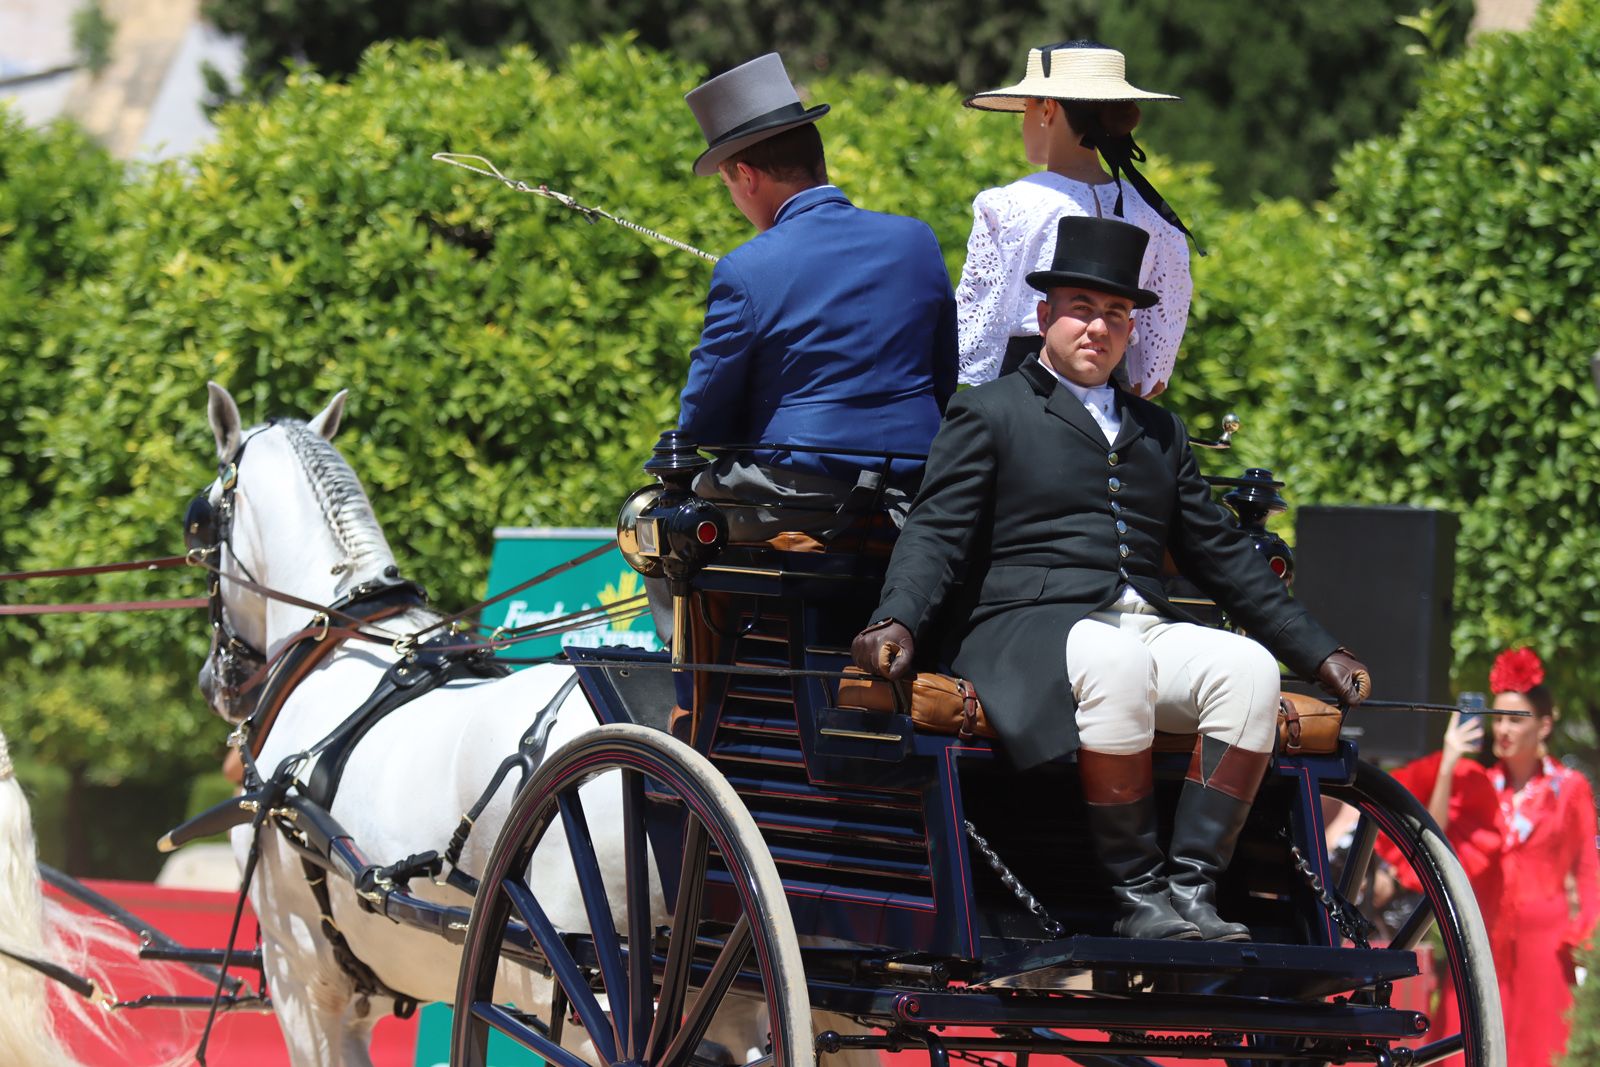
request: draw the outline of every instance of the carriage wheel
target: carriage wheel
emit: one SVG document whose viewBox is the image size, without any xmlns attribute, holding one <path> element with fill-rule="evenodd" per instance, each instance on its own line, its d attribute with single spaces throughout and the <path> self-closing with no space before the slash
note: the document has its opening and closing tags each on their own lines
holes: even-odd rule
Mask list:
<svg viewBox="0 0 1600 1067">
<path fill-rule="evenodd" d="M 588 732 L 552 754 L 518 795 L 484 872 L 463 948 L 452 1035 L 451 1067 L 484 1067 L 492 1031 L 532 1050 L 553 1067 L 587 1067 L 583 1059 L 559 1045 L 566 1002 L 603 1063 L 647 1067 L 687 1067 L 719 1009 L 743 993 L 763 998 L 768 1017 L 767 1052 L 754 1062 L 764 1067 L 801 1067 L 815 1063 L 808 996 L 798 943 L 778 873 L 755 823 L 730 785 L 703 756 L 661 731 L 633 725 L 608 725 Z M 539 900 L 538 879 L 528 877 L 535 848 L 557 822 L 571 852 L 592 934 L 577 937 L 555 930 Z M 625 892 L 617 924 L 579 792 L 580 786 L 607 772 L 618 772 L 622 794 L 622 846 Z M 555 980 L 553 1018 L 541 1019 L 494 999 L 499 960 L 525 958 L 532 946 Z M 651 849 L 659 871 L 678 871 L 672 915 L 661 925 L 651 913 Z M 715 881 L 719 895 L 736 900 L 736 915 L 721 907 L 715 924 L 703 920 L 708 888 Z M 728 875 L 707 874 L 709 865 Z"/>
<path fill-rule="evenodd" d="M 1390 947 L 1412 950 L 1436 927 L 1448 978 L 1457 1002 L 1456 1036 L 1415 1044 L 1409 1063 L 1420 1065 L 1439 1063 L 1458 1053 L 1465 1067 L 1504 1067 L 1508 1062 L 1497 982 L 1484 924 L 1465 872 L 1446 839 L 1421 803 L 1407 789 L 1373 766 L 1361 762 L 1353 783 L 1345 787 L 1324 783 L 1323 792 L 1357 808 L 1362 813 L 1338 888 L 1346 899 L 1354 899 L 1353 889 L 1364 881 L 1379 832 L 1396 845 L 1422 885 L 1421 899 L 1394 931 Z"/>
</svg>

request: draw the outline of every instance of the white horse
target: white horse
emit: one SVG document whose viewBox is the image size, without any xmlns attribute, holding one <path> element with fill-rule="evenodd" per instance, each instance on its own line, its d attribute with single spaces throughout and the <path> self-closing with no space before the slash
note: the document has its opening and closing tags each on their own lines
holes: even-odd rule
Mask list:
<svg viewBox="0 0 1600 1067">
<path fill-rule="evenodd" d="M 394 557 L 355 474 L 329 442 L 340 426 L 346 393 L 341 392 L 308 423 L 284 420 L 246 431 L 229 392 L 212 382 L 207 412 L 222 464 L 238 461 L 231 530 L 218 559 L 226 621 L 246 643 L 270 656 L 312 621 L 313 611 L 257 594 L 235 580 L 247 574 L 262 586 L 325 606 L 361 583 L 393 573 Z M 427 850 L 443 851 L 463 814 L 478 798 L 505 757 L 514 753 L 532 720 L 571 676 L 571 668 L 548 664 L 494 680 L 449 684 L 405 705 L 380 721 L 358 744 L 346 765 L 332 813 L 374 864 L 386 865 Z M 294 1067 L 366 1065 L 372 1028 L 393 1006 L 389 998 L 360 996 L 319 928 L 319 911 L 299 858 L 277 831 L 265 827 L 250 896 L 261 925 L 265 965 L 276 1010 Z M 442 938 L 361 909 L 350 885 L 330 875 L 332 919 L 358 958 L 389 988 L 421 1002 L 453 1000 L 460 950 Z M 269 776 L 284 758 L 312 747 L 368 697 L 397 653 L 383 645 L 352 640 L 336 650 L 296 686 L 268 733 L 257 764 Z M 581 932 L 590 929 L 565 844 L 553 833 L 533 858 L 540 898 L 556 928 Z M 583 802 L 615 911 L 622 900 L 621 789 L 602 777 L 584 787 Z M 459 865 L 473 874 L 481 872 L 513 798 L 514 774 L 475 823 Z M 765 1028 L 754 1005 L 747 1014 L 721 1012 L 709 1036 L 747 1061 L 758 1056 Z M 547 1019 L 552 984 L 524 968 L 502 967 L 504 997 Z M 545 753 L 598 724 L 580 688 L 562 701 Z M 411 891 L 441 904 L 471 905 L 466 895 L 418 877 Z M 441 617 L 421 608 L 380 623 L 388 631 L 415 632 Z M 215 646 L 200 681 L 214 709 L 229 714 L 216 689 Z M 580 1027 L 567 1026 L 565 1039 L 578 1054 L 594 1059 Z M 234 846 L 243 861 L 251 836 L 247 825 L 233 831 Z M 221 479 L 208 490 L 214 504 L 221 502 Z M 664 916 L 656 885 L 656 911 Z"/>
<path fill-rule="evenodd" d="M 30 808 L 15 774 L 5 736 L 0 732 L 0 950 L 56 964 L 94 981 L 102 993 L 110 995 L 110 989 L 98 960 L 114 956 L 130 960 L 137 949 L 132 940 L 109 926 L 72 911 L 42 894 Z M 77 1067 L 79 1061 L 67 1050 L 59 1034 L 67 1017 L 77 1021 L 80 1031 L 96 1035 L 112 1049 L 129 1035 L 96 1005 L 59 986 L 38 971 L 0 953 L 0 1063 L 8 1067 Z"/>
</svg>

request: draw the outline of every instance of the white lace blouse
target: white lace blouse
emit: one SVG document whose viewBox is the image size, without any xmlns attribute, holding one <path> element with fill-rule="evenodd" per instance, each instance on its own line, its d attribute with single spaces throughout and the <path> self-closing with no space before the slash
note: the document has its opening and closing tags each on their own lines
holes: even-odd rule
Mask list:
<svg viewBox="0 0 1600 1067">
<path fill-rule="evenodd" d="M 973 202 L 974 221 L 962 275 L 957 291 L 960 382 L 974 385 L 997 377 L 1009 337 L 1038 335 L 1036 307 L 1041 295 L 1024 281 L 1027 273 L 1049 268 L 1054 253 L 1058 218 L 1065 214 L 1114 217 L 1117 184 L 1091 185 L 1042 170 L 1006 186 L 982 191 Z M 1135 311 L 1133 334 L 1125 357 L 1129 381 L 1145 389 L 1170 378 L 1185 328 L 1192 295 L 1188 247 L 1183 234 L 1159 216 L 1128 182 L 1123 182 L 1124 218 L 1151 234 L 1141 272 L 1141 286 L 1159 294 L 1159 304 Z"/>
</svg>

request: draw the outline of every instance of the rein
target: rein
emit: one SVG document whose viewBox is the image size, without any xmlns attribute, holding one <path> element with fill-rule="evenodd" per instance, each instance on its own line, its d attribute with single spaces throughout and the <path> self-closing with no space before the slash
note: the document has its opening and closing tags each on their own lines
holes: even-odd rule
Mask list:
<svg viewBox="0 0 1600 1067">
<path fill-rule="evenodd" d="M 206 598 L 181 598 L 131 601 L 0 604 L 0 617 L 8 617 L 87 613 L 115 613 L 140 611 L 194 609 L 206 606 Z M 98 565 L 0 573 L 0 582 L 72 577 L 134 571 L 153 571 L 181 566 L 188 563 L 187 556 L 168 556 L 151 559 Z"/>
</svg>

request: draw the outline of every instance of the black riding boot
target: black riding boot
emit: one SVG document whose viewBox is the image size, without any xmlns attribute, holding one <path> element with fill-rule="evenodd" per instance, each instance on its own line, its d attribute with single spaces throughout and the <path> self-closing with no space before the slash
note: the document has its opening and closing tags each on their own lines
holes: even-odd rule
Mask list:
<svg viewBox="0 0 1600 1067">
<path fill-rule="evenodd" d="M 1224 921 L 1216 911 L 1216 880 L 1228 866 L 1271 754 L 1250 752 L 1203 735 L 1198 739 L 1176 814 L 1170 850 L 1169 881 L 1171 902 L 1176 912 L 1198 929 L 1207 941 L 1250 941 L 1250 930 L 1243 924 Z"/>
<path fill-rule="evenodd" d="M 1149 749 L 1135 755 L 1119 755 L 1079 750 L 1078 765 L 1088 810 L 1088 820 L 1097 852 L 1110 877 L 1113 893 L 1122 908 L 1114 929 L 1119 935 L 1132 938 L 1194 940 L 1201 936 L 1196 927 L 1175 913 L 1162 872 L 1163 856 L 1159 848 Z"/>
</svg>

